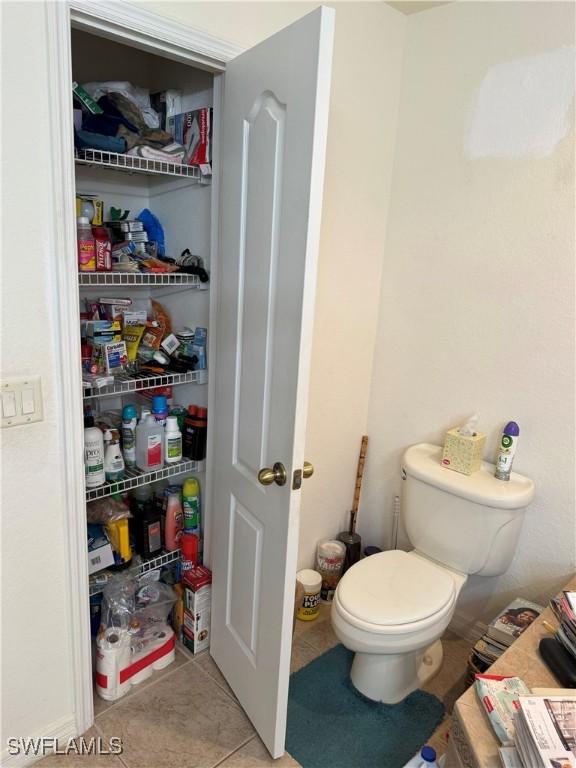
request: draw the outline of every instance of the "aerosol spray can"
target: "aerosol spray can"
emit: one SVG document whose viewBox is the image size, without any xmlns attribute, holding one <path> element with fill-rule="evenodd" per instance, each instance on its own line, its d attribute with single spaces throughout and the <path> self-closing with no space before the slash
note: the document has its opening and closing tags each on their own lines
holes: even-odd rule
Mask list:
<svg viewBox="0 0 576 768">
<path fill-rule="evenodd" d="M 509 422 L 505 427 L 502 434 L 496 464 L 495 477 L 500 480 L 509 481 L 514 457 L 516 450 L 519 434 L 519 428 L 516 422 Z"/>
</svg>

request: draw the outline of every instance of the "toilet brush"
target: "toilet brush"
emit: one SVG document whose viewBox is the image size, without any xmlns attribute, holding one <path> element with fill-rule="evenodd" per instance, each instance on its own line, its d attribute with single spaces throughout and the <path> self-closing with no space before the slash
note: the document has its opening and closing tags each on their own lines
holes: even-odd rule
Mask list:
<svg viewBox="0 0 576 768">
<path fill-rule="evenodd" d="M 362 439 L 360 452 L 358 463 L 352 509 L 350 515 L 350 521 L 349 530 L 340 532 L 337 539 L 345 544 L 346 550 L 342 574 L 360 559 L 361 555 L 361 539 L 360 535 L 356 533 L 356 525 L 365 460 L 368 443 L 368 436 L 364 435 Z"/>
</svg>

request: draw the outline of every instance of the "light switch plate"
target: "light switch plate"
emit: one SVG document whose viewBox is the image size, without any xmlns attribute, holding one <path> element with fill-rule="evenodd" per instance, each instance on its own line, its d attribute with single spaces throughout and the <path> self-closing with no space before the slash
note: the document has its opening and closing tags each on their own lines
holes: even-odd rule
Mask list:
<svg viewBox="0 0 576 768">
<path fill-rule="evenodd" d="M 37 375 L 32 376 L 8 378 L 0 381 L 0 414 L 2 418 L 1 428 L 27 424 L 43 420 L 43 412 L 41 382 L 41 377 Z"/>
</svg>

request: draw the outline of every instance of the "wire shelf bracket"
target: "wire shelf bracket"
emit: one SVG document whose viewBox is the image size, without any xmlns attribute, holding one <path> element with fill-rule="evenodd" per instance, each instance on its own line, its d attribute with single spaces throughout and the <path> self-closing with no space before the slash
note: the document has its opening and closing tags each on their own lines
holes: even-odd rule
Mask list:
<svg viewBox="0 0 576 768">
<path fill-rule="evenodd" d="M 148 159 L 141 157 L 92 149 L 75 150 L 75 161 L 76 165 L 105 168 L 128 173 L 138 173 L 150 175 L 159 175 L 186 179 L 197 184 L 208 185 L 211 177 L 202 175 L 199 167 L 165 161 Z"/>
<path fill-rule="evenodd" d="M 203 463 L 189 460 L 185 460 L 171 465 L 165 465 L 162 469 L 150 472 L 143 472 L 137 469 L 126 469 L 126 479 L 115 482 L 108 482 L 95 488 L 86 489 L 86 501 L 88 502 L 107 497 L 116 494 L 121 494 L 136 487 L 143 486 L 156 481 L 176 476 L 185 473 L 202 471 Z"/>
</svg>

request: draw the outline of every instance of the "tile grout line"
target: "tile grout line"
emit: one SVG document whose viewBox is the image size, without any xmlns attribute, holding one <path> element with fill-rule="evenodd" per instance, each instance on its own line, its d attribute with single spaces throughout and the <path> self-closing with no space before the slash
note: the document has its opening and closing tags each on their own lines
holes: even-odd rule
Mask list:
<svg viewBox="0 0 576 768">
<path fill-rule="evenodd" d="M 199 661 L 192 659 L 191 661 L 195 664 L 198 669 L 214 683 L 217 685 L 222 692 L 238 706 L 244 711 L 240 703 L 234 694 L 232 689 L 228 690 L 223 686 L 219 680 L 214 677 L 206 670 L 200 665 Z"/>
<path fill-rule="evenodd" d="M 97 731 L 98 735 L 103 739 L 107 738 L 106 737 L 104 733 L 98 725 L 94 722 L 93 728 Z M 115 755 L 115 757 L 120 761 L 121 765 L 125 768 L 130 768 L 127 764 L 122 758 L 121 754 Z M 122 741 L 122 745 L 123 747 L 123 743 Z"/>
<path fill-rule="evenodd" d="M 254 734 L 241 744 L 216 763 L 209 768 L 216 768 L 219 766 L 242 749 L 253 740 L 257 738 L 257 733 L 255 732 Z"/>
</svg>

